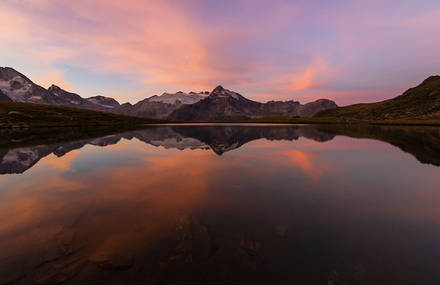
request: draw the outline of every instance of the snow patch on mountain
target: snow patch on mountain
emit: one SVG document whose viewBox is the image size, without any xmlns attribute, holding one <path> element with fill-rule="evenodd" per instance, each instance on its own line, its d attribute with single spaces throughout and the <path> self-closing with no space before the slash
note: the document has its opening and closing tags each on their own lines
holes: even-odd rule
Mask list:
<svg viewBox="0 0 440 285">
<path fill-rule="evenodd" d="M 32 84 L 27 81 L 23 78 L 19 76 L 16 76 L 8 80 L 1 80 L 0 78 L 0 90 L 10 98 L 14 101 L 23 102 L 25 102 L 30 93 L 32 88 Z"/>
<path fill-rule="evenodd" d="M 9 150 L 3 158 L 2 163 L 16 163 L 24 166 L 27 167 L 31 166 L 38 158 L 38 154 L 31 148 L 20 148 L 22 149 L 17 149 Z"/>
<path fill-rule="evenodd" d="M 102 107 L 107 108 L 113 109 L 120 106 L 119 102 L 112 98 L 99 95 L 97 96 L 91 97 L 86 99 L 88 102 Z"/>
<path fill-rule="evenodd" d="M 91 99 L 86 99 L 90 102 L 97 105 L 108 108 L 114 108 L 114 106 L 109 105 L 101 103 L 99 100 L 93 98 Z"/>
<path fill-rule="evenodd" d="M 42 99 L 42 97 L 40 96 L 32 96 L 27 99 L 29 101 L 41 101 Z"/>
<path fill-rule="evenodd" d="M 223 98 L 227 97 L 231 97 L 234 99 L 239 100 L 242 96 L 239 94 L 235 92 L 225 89 L 221 86 L 217 86 L 211 93 L 210 96 L 215 97 L 223 97 Z"/>
<path fill-rule="evenodd" d="M 182 92 L 179 92 L 175 93 L 164 93 L 161 95 L 156 95 L 149 98 L 148 99 L 149 102 L 160 102 L 170 104 L 174 104 L 178 103 L 183 104 L 194 104 L 208 96 L 207 95 L 206 92 L 194 93 L 195 92 L 186 93 Z"/>
<path fill-rule="evenodd" d="M 162 140 L 152 140 L 148 142 L 153 145 L 158 147 L 161 146 L 165 148 L 166 149 L 171 149 L 173 148 L 181 150 L 188 149 L 209 149 L 208 145 L 198 140 L 193 138 L 186 137 L 184 138 L 166 138 Z"/>
</svg>

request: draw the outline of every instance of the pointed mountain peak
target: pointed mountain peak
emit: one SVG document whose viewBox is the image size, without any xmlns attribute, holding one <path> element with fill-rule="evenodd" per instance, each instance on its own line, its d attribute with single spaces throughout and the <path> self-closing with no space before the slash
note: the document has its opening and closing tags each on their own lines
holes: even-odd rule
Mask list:
<svg viewBox="0 0 440 285">
<path fill-rule="evenodd" d="M 214 93 L 219 93 L 225 90 L 221 85 L 219 85 L 211 92 Z"/>
<path fill-rule="evenodd" d="M 93 96 L 86 99 L 106 99 L 110 97 L 106 97 L 101 95 L 97 95 Z"/>
<path fill-rule="evenodd" d="M 54 93 L 59 93 L 74 94 L 76 93 L 74 93 L 66 90 L 54 84 L 52 84 L 48 89 L 49 92 Z M 76 94 L 78 97 L 79 95 Z"/>
<path fill-rule="evenodd" d="M 53 84 L 47 89 L 50 91 L 56 90 L 60 90 L 62 89 L 58 86 Z"/>
<path fill-rule="evenodd" d="M 231 97 L 235 99 L 240 99 L 241 95 L 237 93 L 226 89 L 219 85 L 211 92 L 210 97 L 222 97 L 226 98 Z"/>
<path fill-rule="evenodd" d="M 30 83 L 32 83 L 32 81 L 24 75 L 13 68 L 11 67 L 0 67 L 0 80 L 10 80 L 17 77 L 21 77 L 22 78 L 26 81 Z"/>
<path fill-rule="evenodd" d="M 54 84 L 52 84 L 48 89 L 49 92 L 57 96 L 67 96 L 69 94 L 74 94 L 70 92 L 69 92 Z M 75 96 L 80 96 L 76 94 L 75 94 Z"/>
<path fill-rule="evenodd" d="M 440 76 L 438 75 L 434 75 L 432 76 L 431 76 L 424 80 L 422 84 L 423 84 L 439 81 L 440 83 Z"/>
<path fill-rule="evenodd" d="M 11 67 L 5 66 L 7 67 L 0 67 L 0 72 L 2 73 L 6 73 L 16 75 L 22 75 L 22 74 L 13 68 Z"/>
<path fill-rule="evenodd" d="M 11 67 L 7 67 L 8 66 L 4 67 L 0 67 L 0 72 L 4 73 L 13 74 L 15 75 L 20 74 L 18 71 Z"/>
</svg>

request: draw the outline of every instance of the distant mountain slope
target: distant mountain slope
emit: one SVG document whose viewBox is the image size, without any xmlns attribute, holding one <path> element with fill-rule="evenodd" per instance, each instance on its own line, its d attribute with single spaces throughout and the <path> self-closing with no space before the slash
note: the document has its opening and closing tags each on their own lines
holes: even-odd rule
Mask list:
<svg viewBox="0 0 440 285">
<path fill-rule="evenodd" d="M 69 104 L 64 99 L 54 95 L 44 88 L 40 86 L 33 83 L 32 81 L 22 74 L 11 68 L 7 67 L 0 67 L 0 91 L 5 95 L 9 97 L 12 101 L 19 102 L 35 103 L 46 104 L 51 104 L 56 105 Z"/>
<path fill-rule="evenodd" d="M 324 117 L 342 119 L 371 120 L 409 119 L 416 118 L 432 119 L 433 118 L 440 118 L 440 76 L 431 76 L 416 87 L 409 89 L 401 95 L 392 99 L 374 103 L 357 104 L 319 112 L 315 117 Z"/>
<path fill-rule="evenodd" d="M 119 108 L 114 111 L 121 114 L 136 116 L 141 117 L 151 118 L 164 119 L 175 110 L 181 106 L 181 104 L 171 104 L 159 102 L 150 102 L 149 97 L 133 105 L 129 103 L 122 104 Z"/>
<path fill-rule="evenodd" d="M 193 104 L 199 102 L 201 99 L 206 98 L 209 92 L 205 92 L 195 93 L 194 92 L 186 93 L 180 91 L 176 93 L 164 93 L 161 95 L 155 95 L 140 101 L 133 105 L 129 103 L 125 103 L 118 108 L 113 111 L 121 114 L 132 115 L 142 117 L 154 118 L 161 119 L 165 119 L 174 111 L 178 109 L 184 105 Z"/>
<path fill-rule="evenodd" d="M 119 102 L 114 99 L 110 97 L 107 97 L 99 95 L 97 96 L 95 96 L 84 99 L 91 103 L 95 105 L 97 105 L 105 109 L 116 109 L 120 107 L 121 106 Z"/>
<path fill-rule="evenodd" d="M 44 88 L 34 83 L 24 75 L 9 67 L 0 67 L 0 92 L 11 100 L 17 102 L 43 104 L 63 106 L 102 111 L 110 111 L 115 108 L 119 107 L 119 103 L 114 99 L 101 96 L 92 97 L 87 99 L 83 98 L 77 94 L 66 91 L 55 85 L 53 85 L 47 89 Z"/>
<path fill-rule="evenodd" d="M 285 116 L 289 117 L 300 116 L 312 116 L 319 111 L 330 108 L 334 108 L 338 106 L 331 100 L 323 99 L 303 105 L 298 102 L 292 101 L 283 102 L 279 101 L 271 101 L 267 103 L 262 103 L 250 100 L 235 92 L 225 89 L 220 85 L 212 91 L 208 97 L 194 104 L 183 106 L 172 112 L 168 118 L 169 120 L 178 121 L 221 121 L 244 120 L 254 118 L 278 116 Z"/>
<path fill-rule="evenodd" d="M 96 96 L 85 99 L 80 96 L 80 95 L 66 91 L 55 85 L 52 85 L 48 90 L 48 92 L 58 97 L 61 101 L 58 105 L 78 108 L 85 109 L 101 111 L 110 112 L 116 108 L 117 108 L 121 105 L 117 101 L 112 98 L 101 96 Z"/>
</svg>

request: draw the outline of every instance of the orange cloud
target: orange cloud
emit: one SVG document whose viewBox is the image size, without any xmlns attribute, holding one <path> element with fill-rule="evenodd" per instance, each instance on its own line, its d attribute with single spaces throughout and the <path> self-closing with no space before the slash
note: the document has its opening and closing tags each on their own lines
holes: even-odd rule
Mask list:
<svg viewBox="0 0 440 285">
<path fill-rule="evenodd" d="M 315 165 L 312 161 L 312 157 L 310 153 L 304 151 L 296 150 L 292 150 L 290 151 L 282 153 L 295 165 L 299 167 L 304 173 L 308 175 L 315 180 L 318 180 L 322 175 L 324 171 L 319 167 Z"/>
<path fill-rule="evenodd" d="M 61 70 L 54 70 L 41 77 L 37 77 L 36 80 L 37 81 L 43 86 L 47 88 L 53 84 L 54 84 L 66 90 L 73 90 L 73 86 L 66 80 L 64 75 L 65 71 Z"/>
<path fill-rule="evenodd" d="M 299 73 L 290 74 L 291 82 L 284 86 L 284 88 L 293 91 L 299 91 L 316 88 L 320 87 L 320 82 L 323 78 L 328 76 L 329 68 L 327 61 L 322 57 L 317 57 L 312 64 L 311 64 L 303 71 Z"/>
<path fill-rule="evenodd" d="M 1 39 L 10 43 L 14 42 L 18 49 L 15 53 L 29 55 L 43 61 L 44 64 L 56 62 L 61 59 L 66 60 L 73 60 L 77 64 L 82 65 L 99 72 L 106 72 L 110 71 L 118 73 L 144 75 L 145 82 L 180 84 L 199 76 L 206 72 L 204 61 L 206 54 L 206 49 L 201 37 L 189 18 L 184 15 L 178 8 L 164 1 L 147 1 L 131 2 L 129 6 L 125 1 L 80 1 L 71 2 L 48 6 L 47 2 L 35 1 L 28 1 L 20 5 L 0 4 L 1 18 L 0 23 Z M 58 18 L 42 17 L 35 11 L 48 13 L 56 8 L 63 13 L 70 11 L 71 15 L 62 15 Z M 29 38 L 32 38 L 32 46 L 29 46 Z M 34 9 L 25 8 L 25 4 Z M 40 23 L 37 27 L 34 22 Z"/>
<path fill-rule="evenodd" d="M 382 11 L 382 5 L 368 3 L 346 4 L 347 13 L 339 9 L 316 12 L 324 7 L 308 1 L 228 1 L 212 5 L 211 1 L 134 0 L 129 2 L 120 0 L 73 1 L 24 0 L 20 1 L 0 1 L 0 60 L 47 85 L 52 76 L 56 82 L 66 83 L 54 75 L 44 78 L 38 74 L 50 74 L 64 65 L 73 70 L 85 70 L 92 80 L 76 78 L 81 85 L 81 95 L 87 96 L 84 91 L 94 92 L 93 79 L 108 76 L 121 81 L 121 89 L 103 85 L 99 91 L 133 103 L 142 98 L 133 90 L 149 90 L 147 96 L 164 92 L 210 90 L 219 83 L 257 100 L 282 99 L 308 100 L 320 97 L 341 98 L 342 104 L 357 102 L 358 92 L 372 91 L 364 96 L 371 102 L 372 96 L 388 98 L 393 94 L 380 95 L 373 90 L 403 90 L 436 71 L 438 59 L 436 48 L 437 37 L 426 36 L 435 34 L 440 12 L 434 9 L 390 17 L 390 13 L 364 13 L 359 11 Z M 410 72 L 401 66 L 418 66 Z M 392 47 L 399 43 L 406 48 L 397 50 Z M 396 28 L 405 29 L 406 33 L 395 33 Z"/>
<path fill-rule="evenodd" d="M 93 2 L 84 0 L 59 2 L 27 0 L 17 4 L 0 3 L 0 9 L 6 15 L 16 15 L 12 17 L 0 17 L 0 26 L 8 27 L 8 32 L 0 35 L 0 39 L 10 47 L 9 55 L 13 49 L 17 58 L 25 55 L 34 60 L 38 59 L 47 68 L 59 62 L 70 62 L 97 73 L 115 73 L 138 81 L 148 86 L 154 85 L 153 93 L 162 93 L 164 89 L 177 91 L 186 88 L 190 90 L 209 90 L 218 84 L 227 82 L 239 85 L 248 82 L 247 78 L 259 70 L 264 71 L 268 64 L 254 62 L 251 58 L 231 56 L 227 49 L 247 39 L 260 36 L 265 31 L 249 25 L 244 26 L 236 25 L 230 30 L 227 22 L 221 27 L 213 29 L 200 24 L 200 19 L 191 16 L 190 7 L 184 7 L 172 1 L 131 1 L 129 5 L 124 1 L 108 1 L 98 0 Z M 267 20 L 269 30 L 288 24 L 292 18 L 292 9 L 284 9 L 287 4 L 272 5 L 277 15 L 274 20 Z M 15 36 L 15 30 L 20 31 L 19 36 Z M 57 17 L 46 16 L 56 13 Z"/>
</svg>

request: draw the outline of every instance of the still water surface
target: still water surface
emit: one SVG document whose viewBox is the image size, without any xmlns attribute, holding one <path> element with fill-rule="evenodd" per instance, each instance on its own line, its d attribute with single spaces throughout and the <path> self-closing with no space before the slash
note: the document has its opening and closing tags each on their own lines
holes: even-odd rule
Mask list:
<svg viewBox="0 0 440 285">
<path fill-rule="evenodd" d="M 158 126 L 132 132 L 85 140 L 49 145 L 40 145 L 0 150 L 0 284 L 333 284 L 440 284 L 440 132 L 438 128 L 299 126 L 225 126 L 200 125 L 196 126 Z"/>
</svg>

